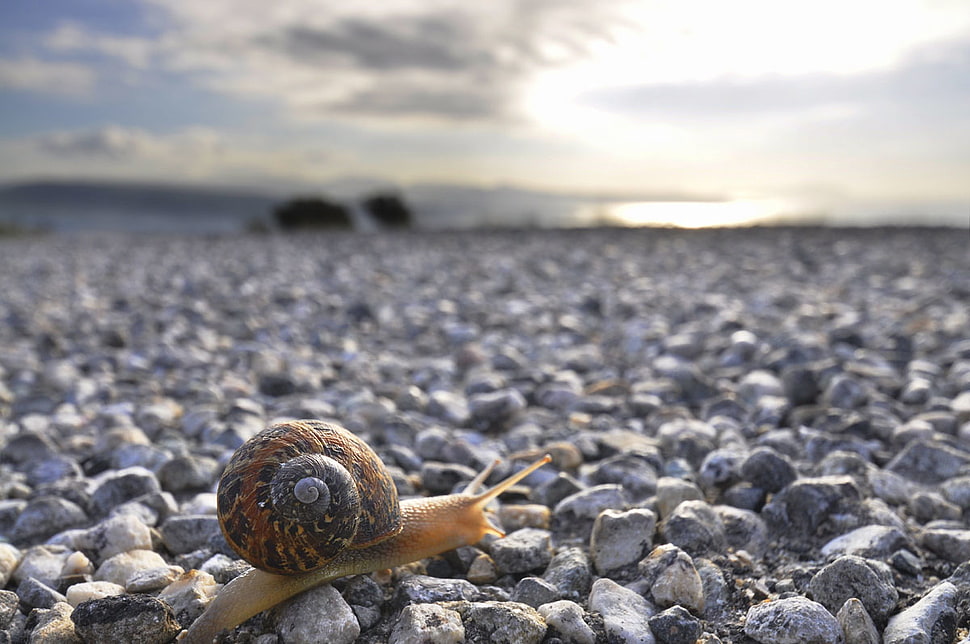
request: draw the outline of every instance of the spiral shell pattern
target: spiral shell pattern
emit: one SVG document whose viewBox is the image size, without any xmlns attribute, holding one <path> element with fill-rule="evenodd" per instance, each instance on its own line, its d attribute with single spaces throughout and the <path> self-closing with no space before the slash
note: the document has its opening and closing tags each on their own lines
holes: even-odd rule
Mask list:
<svg viewBox="0 0 970 644">
<path fill-rule="evenodd" d="M 238 449 L 231 459 L 220 481 L 217 496 L 218 514 L 224 536 L 232 548 L 254 567 L 277 574 L 298 574 L 311 571 L 331 560 L 344 548 L 362 547 L 393 536 L 401 530 L 400 511 L 396 487 L 376 453 L 364 442 L 346 429 L 318 421 L 294 421 L 274 425 L 262 431 Z"/>
</svg>

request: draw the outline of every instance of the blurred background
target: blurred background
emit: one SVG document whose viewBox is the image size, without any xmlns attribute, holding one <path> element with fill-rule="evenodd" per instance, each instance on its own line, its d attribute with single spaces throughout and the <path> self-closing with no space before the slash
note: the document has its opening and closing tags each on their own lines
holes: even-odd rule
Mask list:
<svg viewBox="0 0 970 644">
<path fill-rule="evenodd" d="M 970 226 L 970 11 L 965 0 L 880 0 L 780 2 L 765 0 L 655 2 L 614 0 L 391 1 L 372 3 L 296 0 L 5 0 L 0 7 L 0 223 L 24 228 L 230 231 L 272 225 L 274 208 L 297 197 L 317 197 L 345 204 L 354 223 L 367 196 L 392 195 L 407 206 L 415 227 L 672 225 L 686 227 L 763 224 Z"/>
</svg>

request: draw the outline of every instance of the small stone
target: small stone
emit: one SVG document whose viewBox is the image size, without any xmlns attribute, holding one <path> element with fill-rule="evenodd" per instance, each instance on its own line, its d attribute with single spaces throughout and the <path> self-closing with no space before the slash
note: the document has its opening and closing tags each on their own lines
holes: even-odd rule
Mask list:
<svg viewBox="0 0 970 644">
<path fill-rule="evenodd" d="M 485 602 L 456 602 L 445 606 L 455 609 L 461 615 L 465 629 L 467 641 L 493 642 L 504 644 L 538 644 L 543 638 L 547 629 L 546 623 L 534 608 L 516 602 L 487 601 Z"/>
<path fill-rule="evenodd" d="M 211 574 L 198 570 L 189 570 L 183 574 L 159 593 L 158 597 L 172 607 L 179 622 L 183 624 L 191 624 L 199 617 L 218 592 L 219 586 Z"/>
<path fill-rule="evenodd" d="M 923 531 L 920 540 L 922 545 L 942 558 L 955 563 L 970 561 L 970 530 L 960 529 L 940 528 L 936 529 L 927 529 Z"/>
<path fill-rule="evenodd" d="M 845 637 L 845 644 L 881 644 L 881 640 L 875 625 L 862 602 L 856 598 L 848 598 L 836 615 Z"/>
<path fill-rule="evenodd" d="M 482 553 L 473 560 L 466 574 L 466 578 L 471 582 L 478 585 L 492 583 L 497 579 L 498 573 L 498 568 L 495 562 L 489 555 Z"/>
<path fill-rule="evenodd" d="M 707 454 L 704 459 L 698 472 L 700 484 L 705 489 L 724 487 L 734 482 L 740 474 L 740 468 L 746 457 L 744 453 L 736 449 L 730 448 L 719 448 Z"/>
<path fill-rule="evenodd" d="M 964 475 L 955 477 L 941 484 L 941 490 L 945 498 L 950 502 L 961 508 L 970 517 L 970 475 Z M 968 390 L 967 394 L 970 394 Z"/>
<path fill-rule="evenodd" d="M 210 488 L 221 472 L 221 468 L 215 459 L 203 456 L 191 455 L 186 455 L 175 457 L 163 464 L 157 471 L 159 483 L 163 489 L 173 493 L 180 493 L 205 490 Z"/>
<path fill-rule="evenodd" d="M 12 580 L 18 584 L 28 577 L 32 577 L 49 586 L 54 587 L 58 585 L 61 574 L 68 560 L 73 554 L 72 550 L 60 545 L 40 545 L 28 548 L 21 556 L 19 564 L 14 570 L 11 576 Z"/>
<path fill-rule="evenodd" d="M 533 503 L 529 504 L 502 504 L 496 513 L 500 523 L 506 532 L 513 532 L 522 528 L 536 528 L 546 530 L 550 528 L 551 510 L 545 505 Z"/>
<path fill-rule="evenodd" d="M 654 549 L 638 566 L 641 578 L 638 582 L 638 588 L 643 588 L 645 595 L 661 608 L 679 605 L 698 615 L 702 615 L 706 604 L 703 582 L 690 556 L 675 545 L 664 544 Z"/>
<path fill-rule="evenodd" d="M 702 623 L 682 606 L 673 606 L 647 619 L 649 626 L 659 644 L 694 644 L 703 632 Z"/>
<path fill-rule="evenodd" d="M 126 585 L 128 579 L 133 575 L 143 570 L 167 566 L 167 562 L 156 552 L 149 550 L 134 550 L 112 556 L 103 562 L 95 572 L 94 579 L 101 581 L 109 581 L 121 585 Z"/>
<path fill-rule="evenodd" d="M 471 481 L 478 473 L 467 465 L 434 461 L 429 461 L 422 465 L 420 474 L 422 487 L 432 494 L 444 494 L 451 493 L 461 483 Z"/>
<path fill-rule="evenodd" d="M 75 625 L 72 619 L 72 607 L 64 602 L 58 602 L 48 609 L 34 609 L 30 614 L 27 623 L 30 632 L 28 641 L 47 644 L 79 644 L 83 641 L 76 632 Z"/>
<path fill-rule="evenodd" d="M 846 555 L 838 558 L 825 566 L 815 574 L 808 586 L 810 596 L 834 614 L 852 597 L 860 600 L 876 624 L 884 624 L 893 610 L 898 600 L 898 594 L 894 586 L 891 569 L 883 562 L 869 560 L 856 556 Z"/>
<path fill-rule="evenodd" d="M 540 484 L 531 491 L 531 499 L 548 507 L 555 507 L 564 499 L 583 490 L 583 486 L 577 479 L 565 472 L 560 472 L 555 476 Z"/>
<path fill-rule="evenodd" d="M 551 630 L 548 634 L 558 638 L 565 644 L 596 644 L 596 635 L 592 628 L 585 622 L 583 608 L 578 604 L 567 599 L 541 604 L 537 609 Z"/>
<path fill-rule="evenodd" d="M 935 520 L 960 520 L 962 513 L 961 508 L 945 499 L 940 493 L 929 491 L 919 491 L 910 498 L 908 503 L 910 514 L 920 522 L 925 523 Z"/>
<path fill-rule="evenodd" d="M 122 514 L 109 517 L 86 531 L 75 547 L 79 547 L 89 552 L 96 562 L 101 562 L 110 557 L 120 553 L 138 549 L 152 550 L 152 541 L 151 530 L 137 516 L 130 514 Z"/>
<path fill-rule="evenodd" d="M 842 644 L 844 640 L 842 629 L 835 617 L 820 604 L 803 597 L 797 596 L 788 598 L 762 602 L 749 608 L 745 617 L 744 632 L 747 636 L 763 644 Z"/>
<path fill-rule="evenodd" d="M 758 447 L 741 463 L 740 474 L 741 478 L 749 482 L 754 486 L 773 493 L 779 491 L 793 482 L 797 479 L 797 473 L 793 465 L 786 457 L 769 447 Z"/>
<path fill-rule="evenodd" d="M 353 611 L 338 591 L 328 583 L 304 592 L 284 603 L 279 609 L 276 628 L 277 635 L 285 642 L 303 642 L 307 644 L 352 644 L 360 634 L 360 626 Z"/>
<path fill-rule="evenodd" d="M 599 575 L 608 576 L 612 572 L 637 563 L 650 551 L 656 526 L 656 516 L 652 511 L 645 509 L 637 509 L 622 511 L 609 509 L 602 512 L 595 520 L 590 540 L 590 555 Z"/>
<path fill-rule="evenodd" d="M 645 598 L 633 591 L 623 587 L 608 578 L 600 578 L 592 586 L 588 600 L 589 611 L 598 613 L 602 616 L 605 630 L 608 641 L 652 644 L 656 641 L 649 625 L 649 619 L 657 610 Z"/>
<path fill-rule="evenodd" d="M 152 472 L 141 467 L 131 467 L 115 471 L 103 479 L 92 494 L 91 501 L 95 513 L 100 516 L 104 516 L 113 508 L 127 501 L 146 495 L 159 493 L 161 489 L 157 479 Z"/>
<path fill-rule="evenodd" d="M 161 590 L 179 578 L 186 571 L 180 566 L 168 565 L 155 568 L 149 568 L 137 571 L 128 577 L 125 590 L 130 593 L 154 593 Z"/>
<path fill-rule="evenodd" d="M 928 484 L 938 484 L 957 475 L 962 468 L 970 464 L 970 453 L 960 451 L 946 444 L 927 440 L 915 440 L 908 443 L 884 468 L 890 471 L 899 474 L 913 481 Z"/>
<path fill-rule="evenodd" d="M 719 517 L 712 507 L 704 501 L 683 501 L 661 525 L 661 529 L 664 539 L 693 555 L 703 554 L 712 552 L 719 553 L 724 550 L 726 543 L 724 528 Z"/>
<path fill-rule="evenodd" d="M 21 562 L 22 554 L 18 548 L 8 543 L 0 542 L 0 588 L 4 588 L 11 577 L 14 571 Z"/>
<path fill-rule="evenodd" d="M 895 527 L 879 525 L 868 525 L 856 529 L 832 539 L 823 546 L 821 550 L 822 554 L 827 556 L 838 555 L 855 555 L 868 558 L 881 559 L 902 548 L 909 545 L 909 539 L 901 530 Z"/>
<path fill-rule="evenodd" d="M 822 477 L 800 479 L 794 482 L 773 498 L 770 504 L 765 507 L 765 511 L 779 525 L 792 531 L 814 534 L 817 528 L 831 515 L 850 503 L 858 501 L 862 495 L 856 482 L 849 476 L 826 476 Z M 783 514 L 775 514 L 779 509 Z"/>
<path fill-rule="evenodd" d="M 18 586 L 16 592 L 20 600 L 21 605 L 27 609 L 40 608 L 50 608 L 59 602 L 66 602 L 66 598 L 60 593 L 53 588 L 43 583 L 32 577 L 26 577 Z"/>
<path fill-rule="evenodd" d="M 570 547 L 561 549 L 550 561 L 543 576 L 544 579 L 554 585 L 559 591 L 561 597 L 567 599 L 578 600 L 586 596 L 592 582 L 592 572 L 589 560 L 584 550 L 580 548 Z"/>
<path fill-rule="evenodd" d="M 113 596 L 87 601 L 75 608 L 71 616 L 77 633 L 87 642 L 134 642 L 149 644 L 163 644 L 171 641 L 181 630 L 180 624 L 176 621 L 172 608 L 163 601 L 147 595 L 134 594 Z"/>
<path fill-rule="evenodd" d="M 66 595 L 66 600 L 72 607 L 76 607 L 83 602 L 94 599 L 98 599 L 110 596 L 123 594 L 127 591 L 123 586 L 109 582 L 103 581 L 93 581 L 74 584 L 67 588 Z"/>
<path fill-rule="evenodd" d="M 558 588 L 551 583 L 539 577 L 524 577 L 517 583 L 510 596 L 510 601 L 519 602 L 537 608 L 544 604 L 558 600 L 562 597 Z"/>
<path fill-rule="evenodd" d="M 388 639 L 388 644 L 427 644 L 431 642 L 445 644 L 460 644 L 465 641 L 465 630 L 459 613 L 436 604 L 413 604 L 405 606 Z"/>
<path fill-rule="evenodd" d="M 724 529 L 725 538 L 728 546 L 735 551 L 743 550 L 754 556 L 759 556 L 766 550 L 768 539 L 768 530 L 766 525 L 759 515 L 753 511 L 724 505 L 718 505 L 713 507 Z"/>
<path fill-rule="evenodd" d="M 862 406 L 867 400 L 869 394 L 863 382 L 856 378 L 847 374 L 836 374 L 830 380 L 821 397 L 822 403 L 827 406 L 845 409 L 852 409 Z"/>
<path fill-rule="evenodd" d="M 467 401 L 463 396 L 444 390 L 435 390 L 429 394 L 426 411 L 431 416 L 439 419 L 451 425 L 459 427 L 465 425 L 470 418 L 470 412 Z"/>
<path fill-rule="evenodd" d="M 54 496 L 40 496 L 30 501 L 20 513 L 10 533 L 10 539 L 16 543 L 28 544 L 42 541 L 60 531 L 75 527 L 82 526 L 88 522 L 88 518 L 83 509 L 69 500 Z"/>
<path fill-rule="evenodd" d="M 160 530 L 165 547 L 174 554 L 185 554 L 207 546 L 212 539 L 221 537 L 221 530 L 217 516 L 211 515 L 184 515 L 171 517 L 163 523 Z"/>
<path fill-rule="evenodd" d="M 958 616 L 956 610 L 958 594 L 958 588 L 947 580 L 936 585 L 919 600 L 890 619 L 883 634 L 883 644 L 897 644 L 951 642 L 955 635 Z"/>
<path fill-rule="evenodd" d="M 549 562 L 551 558 L 550 544 L 551 538 L 549 531 L 532 528 L 523 528 L 491 543 L 490 547 L 491 553 L 500 574 L 521 573 L 545 567 Z"/>
<path fill-rule="evenodd" d="M 5 630 L 18 610 L 19 598 L 15 592 L 7 590 L 0 589 L 0 631 Z"/>
<path fill-rule="evenodd" d="M 703 493 L 694 483 L 677 478 L 664 476 L 658 479 L 656 485 L 656 499 L 657 507 L 661 519 L 667 518 L 681 502 L 689 500 L 703 500 Z"/>
<path fill-rule="evenodd" d="M 509 421 L 526 407 L 527 403 L 522 393 L 515 389 L 500 389 L 496 391 L 474 394 L 468 398 L 468 408 L 472 421 L 486 426 L 490 426 Z"/>
<path fill-rule="evenodd" d="M 473 584 L 464 579 L 437 578 L 424 575 L 412 575 L 399 580 L 395 595 L 395 603 L 402 605 L 410 603 L 427 603 L 462 600 L 467 601 L 474 601 L 485 598 L 482 591 Z"/>
</svg>

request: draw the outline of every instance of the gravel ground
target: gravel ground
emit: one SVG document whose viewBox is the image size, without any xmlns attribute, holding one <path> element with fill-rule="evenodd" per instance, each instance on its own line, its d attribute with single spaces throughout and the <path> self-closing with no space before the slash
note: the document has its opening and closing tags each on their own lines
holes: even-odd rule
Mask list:
<svg viewBox="0 0 970 644">
<path fill-rule="evenodd" d="M 223 584 L 247 568 L 223 541 L 215 516 L 215 482 L 233 450 L 262 428 L 282 418 L 317 418 L 336 422 L 359 434 L 381 455 L 403 496 L 450 493 L 498 456 L 504 459 L 492 481 L 548 451 L 555 459 L 503 498 L 496 512 L 508 535 L 387 572 L 351 577 L 311 591 L 245 623 L 227 641 L 261 642 L 730 642 L 970 642 L 970 279 L 967 230 L 757 230 L 695 231 L 617 230 L 213 238 L 80 236 L 1 239 L 0 253 L 0 641 L 169 641 L 196 618 Z"/>
</svg>

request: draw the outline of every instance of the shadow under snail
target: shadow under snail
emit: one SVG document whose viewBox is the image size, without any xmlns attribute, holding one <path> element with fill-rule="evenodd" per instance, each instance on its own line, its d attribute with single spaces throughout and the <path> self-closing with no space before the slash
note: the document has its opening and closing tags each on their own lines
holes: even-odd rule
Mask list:
<svg viewBox="0 0 970 644">
<path fill-rule="evenodd" d="M 399 500 L 396 488 L 379 457 L 363 440 L 344 428 L 318 421 L 304 420 L 277 424 L 263 430 L 235 452 L 218 484 L 217 502 L 220 527 L 231 548 L 254 567 L 227 584 L 180 639 L 183 644 L 211 643 L 222 630 L 231 629 L 245 620 L 305 590 L 345 576 L 383 570 L 436 555 L 461 546 L 475 544 L 488 534 L 504 535 L 485 515 L 485 505 L 550 460 L 547 455 L 484 492 L 477 492 L 492 470 L 492 465 L 479 474 L 463 493 Z"/>
</svg>

